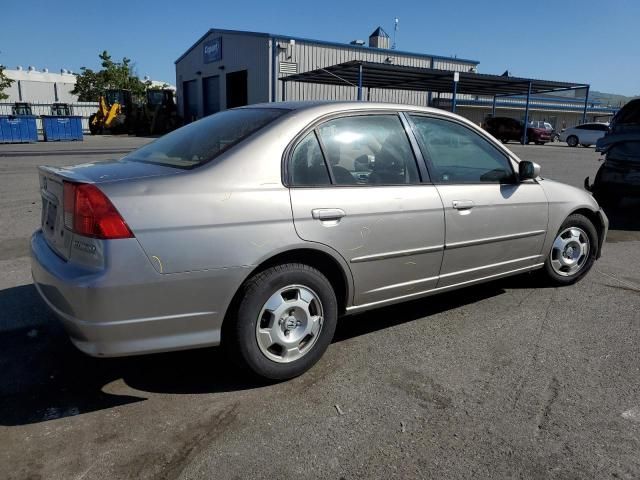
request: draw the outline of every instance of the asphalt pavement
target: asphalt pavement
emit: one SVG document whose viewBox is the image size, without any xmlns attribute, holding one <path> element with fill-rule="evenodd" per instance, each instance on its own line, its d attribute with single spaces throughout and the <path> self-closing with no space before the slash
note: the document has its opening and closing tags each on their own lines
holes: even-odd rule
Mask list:
<svg viewBox="0 0 640 480">
<path fill-rule="evenodd" d="M 387 478 L 640 478 L 640 217 L 636 214 L 638 203 L 624 202 L 619 211 L 609 212 L 613 226 L 601 260 L 582 282 L 566 288 L 544 288 L 530 274 L 341 319 L 335 339 L 320 363 L 302 377 L 278 384 L 258 384 L 234 373 L 216 348 L 120 359 L 92 359 L 75 350 L 56 321 L 38 297 L 29 277 L 28 238 L 40 221 L 40 204 L 35 167 L 41 164 L 64 165 L 117 157 L 150 140 L 121 137 L 88 137 L 84 143 L 0 145 L 0 479 L 148 479 L 317 478 L 328 479 Z M 509 144 L 516 155 L 542 164 L 542 175 L 581 187 L 585 176 L 593 177 L 600 163 L 594 149 L 556 144 L 523 147 Z"/>
</svg>

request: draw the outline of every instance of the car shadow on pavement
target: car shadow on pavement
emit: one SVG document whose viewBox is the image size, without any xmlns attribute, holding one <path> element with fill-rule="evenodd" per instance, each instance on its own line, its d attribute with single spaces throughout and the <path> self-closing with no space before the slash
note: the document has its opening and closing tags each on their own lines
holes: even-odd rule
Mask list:
<svg viewBox="0 0 640 480">
<path fill-rule="evenodd" d="M 59 322 L 48 310 L 38 295 L 33 284 L 0 290 L 0 425 L 11 426 L 35 423 L 92 412 L 146 400 L 145 392 L 176 393 L 211 393 L 243 390 L 264 385 L 229 369 L 220 349 L 212 348 L 143 356 L 116 358 L 92 358 L 77 350 L 71 343 Z M 120 380 L 124 382 L 126 394 L 115 394 L 105 391 L 105 386 Z M 131 389 L 138 390 L 131 395 Z"/>
<path fill-rule="evenodd" d="M 59 323 L 42 302 L 32 284 L 0 290 L 0 425 L 11 426 L 30 424 L 92 412 L 146 400 L 145 392 L 178 394 L 211 393 L 243 390 L 262 387 L 265 383 L 254 379 L 230 367 L 221 349 L 213 348 L 121 358 L 92 358 L 80 352 L 73 346 Z M 498 282 L 467 288 L 463 294 L 453 292 L 380 309 L 343 319 L 339 322 L 334 342 L 338 342 L 490 298 L 504 293 L 504 284 Z M 509 288 L 531 288 L 532 280 L 525 276 L 509 282 Z M 125 382 L 118 389 L 128 394 L 114 394 L 109 386 L 114 382 Z"/>
</svg>

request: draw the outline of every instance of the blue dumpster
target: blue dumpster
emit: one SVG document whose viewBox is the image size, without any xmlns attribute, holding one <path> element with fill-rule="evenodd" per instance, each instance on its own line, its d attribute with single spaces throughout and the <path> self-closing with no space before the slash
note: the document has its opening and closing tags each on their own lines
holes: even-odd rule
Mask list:
<svg viewBox="0 0 640 480">
<path fill-rule="evenodd" d="M 0 143 L 26 143 L 37 142 L 38 138 L 37 136 L 36 117 L 33 115 L 8 116 L 4 115 L 0 117 Z"/>
<path fill-rule="evenodd" d="M 44 141 L 83 141 L 82 121 L 82 117 L 78 116 L 46 116 L 42 115 L 42 122 L 44 137 Z"/>
</svg>

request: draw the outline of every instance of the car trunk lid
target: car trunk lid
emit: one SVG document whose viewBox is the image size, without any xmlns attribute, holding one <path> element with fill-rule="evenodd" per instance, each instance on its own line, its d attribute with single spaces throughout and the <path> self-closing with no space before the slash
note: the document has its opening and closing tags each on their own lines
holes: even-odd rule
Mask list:
<svg viewBox="0 0 640 480">
<path fill-rule="evenodd" d="M 60 167 L 42 166 L 38 168 L 40 192 L 42 200 L 41 227 L 46 241 L 51 248 L 66 261 L 70 258 L 74 233 L 65 227 L 64 214 L 64 182 L 99 184 L 109 182 L 115 182 L 132 179 L 184 173 L 184 170 L 156 165 L 137 162 L 117 161 L 109 161 L 78 165 L 70 167 Z"/>
</svg>

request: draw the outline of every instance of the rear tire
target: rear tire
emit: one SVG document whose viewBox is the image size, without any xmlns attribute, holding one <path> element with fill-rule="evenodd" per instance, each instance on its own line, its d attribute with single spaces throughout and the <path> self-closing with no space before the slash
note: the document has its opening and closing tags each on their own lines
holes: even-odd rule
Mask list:
<svg viewBox="0 0 640 480">
<path fill-rule="evenodd" d="M 596 259 L 599 250 L 598 235 L 595 227 L 589 219 L 580 214 L 571 214 L 563 223 L 558 232 L 544 265 L 544 271 L 549 283 L 560 286 L 573 284 L 580 280 L 588 273 Z"/>
<path fill-rule="evenodd" d="M 568 146 L 572 147 L 576 147 L 577 146 L 579 142 L 577 137 L 573 135 L 570 136 L 566 139 Z"/>
<path fill-rule="evenodd" d="M 338 314 L 337 300 L 332 285 L 321 272 L 305 264 L 292 263 L 274 266 L 251 277 L 242 288 L 239 305 L 235 317 L 230 319 L 231 323 L 225 331 L 224 344 L 239 366 L 260 377 L 271 380 L 286 380 L 300 375 L 312 367 L 326 351 L 334 335 Z"/>
</svg>

